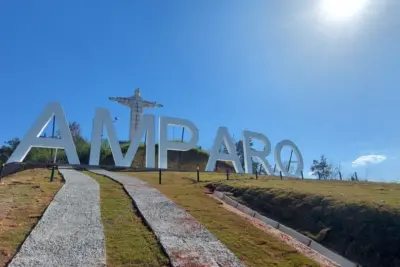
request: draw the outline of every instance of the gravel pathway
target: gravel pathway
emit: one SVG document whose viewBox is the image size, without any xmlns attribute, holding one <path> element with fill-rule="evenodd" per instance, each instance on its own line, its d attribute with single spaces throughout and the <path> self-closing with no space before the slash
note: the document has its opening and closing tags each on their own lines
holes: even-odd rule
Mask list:
<svg viewBox="0 0 400 267">
<path fill-rule="evenodd" d="M 145 182 L 135 178 L 121 174 L 97 169 L 93 169 L 92 172 L 109 177 L 121 183 L 129 194 L 142 215 L 159 240 L 170 259 L 172 266 L 177 266 L 181 267 L 185 266 L 229 267 L 244 266 L 234 255 L 203 226 L 188 213 L 166 197 L 156 189 L 152 187 Z"/>
<path fill-rule="evenodd" d="M 23 244 L 20 250 L 9 265 L 10 267 L 23 266 L 59 267 L 74 266 L 85 266 L 89 267 L 106 266 L 106 261 L 105 242 L 100 212 L 100 192 L 98 183 L 87 175 L 71 169 L 59 169 L 66 181 L 64 185 L 56 195 L 54 199 L 46 210 L 42 217 Z"/>
</svg>

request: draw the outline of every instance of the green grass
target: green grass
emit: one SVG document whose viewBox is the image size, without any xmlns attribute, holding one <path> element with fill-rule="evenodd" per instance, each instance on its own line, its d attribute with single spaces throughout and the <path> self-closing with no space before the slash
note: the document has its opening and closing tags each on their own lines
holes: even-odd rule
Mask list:
<svg viewBox="0 0 400 267">
<path fill-rule="evenodd" d="M 214 172 L 200 172 L 200 181 L 203 182 L 223 181 L 227 181 L 227 176 L 225 172 L 216 173 Z M 240 180 L 255 179 L 255 174 L 243 174 L 229 173 L 229 180 Z M 195 181 L 197 180 L 197 174 L 194 170 L 193 172 L 181 173 L 181 177 Z M 259 176 L 260 178 L 267 179 L 265 178 L 272 179 L 277 179 L 276 177 Z"/>
<path fill-rule="evenodd" d="M 241 202 L 266 215 L 305 234 L 346 257 L 361 264 L 365 267 L 370 266 L 396 266 L 400 264 L 400 206 L 400 184 L 363 182 L 310 180 L 288 180 L 270 179 L 268 180 L 255 180 L 211 181 L 208 186 L 221 191 L 229 191 Z"/>
<path fill-rule="evenodd" d="M 51 171 L 44 169 L 35 169 L 31 170 L 26 170 L 9 176 L 3 179 L 4 184 L 0 184 L 0 266 L 5 266 L 7 262 L 11 260 L 32 229 L 36 224 L 62 185 L 62 178 L 56 174 L 53 182 L 49 182 L 49 179 Z"/>
<path fill-rule="evenodd" d="M 400 184 L 394 183 L 386 183 L 355 181 L 326 180 L 300 179 L 290 179 L 284 178 L 282 181 L 279 177 L 260 175 L 256 181 L 254 174 L 241 174 L 229 173 L 229 182 L 225 173 L 212 173 L 200 172 L 200 182 L 216 182 L 233 186 L 239 188 L 264 188 L 282 190 L 286 193 L 291 192 L 319 196 L 330 199 L 334 201 L 353 203 L 369 204 L 378 207 L 383 207 L 395 209 L 400 209 Z M 187 173 L 181 173 L 179 176 L 196 181 L 197 177 L 196 172 L 189 172 Z M 317 185 L 318 190 L 315 189 Z"/>
<path fill-rule="evenodd" d="M 147 181 L 176 203 L 182 207 L 202 224 L 239 258 L 248 266 L 319 266 L 315 262 L 298 253 L 295 249 L 285 244 L 252 225 L 243 218 L 225 209 L 214 199 L 207 196 L 206 192 L 205 183 L 195 184 L 189 173 L 181 173 L 167 172 L 163 174 L 162 179 L 163 184 L 158 186 L 158 173 L 125 173 Z"/>
<path fill-rule="evenodd" d="M 134 207 L 131 199 L 126 193 L 120 184 L 108 178 L 85 171 L 84 173 L 95 179 L 100 184 L 101 210 L 102 220 L 106 239 L 107 265 L 112 267 L 123 266 L 169 266 L 169 261 L 163 252 L 157 241 L 155 236 L 145 225 L 140 216 L 137 215 L 137 211 Z"/>
<path fill-rule="evenodd" d="M 399 209 L 400 207 L 400 184 L 386 183 L 362 182 L 358 182 L 331 180 L 313 180 L 309 179 L 303 180 L 279 180 L 281 179 L 237 180 L 227 181 L 220 179 L 221 175 L 209 175 L 206 179 L 209 181 L 221 181 L 221 182 L 237 188 L 264 188 L 280 190 L 285 190 L 285 193 L 294 192 L 311 195 L 322 196 L 333 201 L 352 203 L 361 203 L 380 207 L 387 206 L 388 208 Z"/>
</svg>

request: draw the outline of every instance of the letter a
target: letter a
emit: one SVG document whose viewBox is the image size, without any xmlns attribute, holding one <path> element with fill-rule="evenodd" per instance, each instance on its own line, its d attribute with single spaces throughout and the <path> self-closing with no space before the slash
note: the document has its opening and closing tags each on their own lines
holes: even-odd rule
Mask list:
<svg viewBox="0 0 400 267">
<path fill-rule="evenodd" d="M 243 139 L 245 172 L 249 174 L 253 173 L 252 160 L 253 157 L 259 159 L 267 174 L 269 175 L 273 175 L 270 165 L 266 158 L 270 154 L 271 150 L 271 145 L 269 140 L 264 134 L 248 131 L 243 131 Z M 251 148 L 250 143 L 251 139 L 260 141 L 264 145 L 264 149 L 261 151 L 256 150 Z"/>
<path fill-rule="evenodd" d="M 49 103 L 37 119 L 26 135 L 24 137 L 21 142 L 6 163 L 17 162 L 22 162 L 32 147 L 53 148 L 64 149 L 68 160 L 68 164 L 80 164 L 80 163 L 72 137 L 69 128 L 64 112 L 60 103 Z M 39 137 L 54 115 L 62 138 L 50 138 L 52 137 L 42 138 Z"/>
<path fill-rule="evenodd" d="M 236 152 L 235 147 L 232 140 L 226 127 L 219 127 L 216 138 L 215 138 L 212 150 L 211 151 L 208 162 L 207 161 L 206 171 L 213 171 L 215 167 L 217 160 L 228 161 L 232 162 L 236 173 L 243 173 L 243 169 L 238 156 Z M 223 141 L 227 149 L 228 153 L 220 153 L 219 150 Z"/>
</svg>

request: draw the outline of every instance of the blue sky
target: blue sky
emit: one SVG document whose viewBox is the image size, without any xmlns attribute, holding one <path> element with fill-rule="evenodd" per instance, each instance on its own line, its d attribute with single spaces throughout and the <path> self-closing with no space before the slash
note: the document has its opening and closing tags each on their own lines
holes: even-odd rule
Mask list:
<svg viewBox="0 0 400 267">
<path fill-rule="evenodd" d="M 399 99 L 400 39 L 400 4 L 394 0 L 370 1 L 360 13 L 346 20 L 321 19 L 320 1 L 303 0 L 257 1 L 219 0 L 177 1 L 42 1 L 0 1 L 0 95 L 3 113 L 0 134 L 0 140 L 5 141 L 17 136 L 22 137 L 48 102 L 61 101 L 68 120 L 80 122 L 85 136 L 89 136 L 95 107 L 105 107 L 121 119 L 116 124 L 120 139 L 127 139 L 129 113 L 126 108 L 108 100 L 108 96 L 130 96 L 136 87 L 141 87 L 143 98 L 164 104 L 164 108 L 150 111 L 156 115 L 186 118 L 192 120 L 200 130 L 200 145 L 209 148 L 219 126 L 227 126 L 231 134 L 239 137 L 243 129 L 261 132 L 270 138 L 273 148 L 281 139 L 291 139 L 299 146 L 308 168 L 314 158 L 324 154 L 335 164 L 341 164 L 345 173 L 356 171 L 370 179 L 398 180 L 400 176 L 400 128 L 397 122 L 400 111 Z M 357 167 L 351 165 L 357 159 L 356 163 L 376 162 Z"/>
</svg>

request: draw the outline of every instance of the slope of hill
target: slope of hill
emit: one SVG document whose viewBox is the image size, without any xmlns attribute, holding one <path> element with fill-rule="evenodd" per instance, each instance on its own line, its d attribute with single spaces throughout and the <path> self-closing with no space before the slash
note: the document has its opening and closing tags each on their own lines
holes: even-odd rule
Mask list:
<svg viewBox="0 0 400 267">
<path fill-rule="evenodd" d="M 248 267 L 263 266 L 300 266 L 309 267 L 320 266 L 317 262 L 301 254 L 298 250 L 264 231 L 256 227 L 243 218 L 223 208 L 219 202 L 208 196 L 203 184 L 197 184 L 188 179 L 182 178 L 171 172 L 164 178 L 165 183 L 161 186 L 157 185 L 157 172 L 151 173 L 140 173 L 141 178 L 148 182 L 150 187 L 156 188 L 182 208 L 209 231 L 228 249 L 234 253 Z M 99 200 L 101 211 L 98 215 L 103 228 L 107 266 L 170 266 L 169 258 L 141 213 L 121 184 L 104 176 L 83 172 L 99 183 Z M 22 243 L 29 247 L 30 238 L 26 239 L 33 228 L 40 227 L 36 222 L 44 218 L 48 221 L 48 215 L 43 213 L 55 194 L 65 194 L 65 190 L 57 191 L 62 185 L 67 186 L 74 182 L 64 175 L 57 176 L 54 182 L 49 182 L 50 171 L 43 169 L 33 169 L 17 173 L 8 177 L 0 188 L 0 227 L 0 266 L 6 266 L 16 253 L 21 252 Z M 45 236 L 39 240 L 45 244 L 51 244 L 52 249 L 62 244 L 62 248 L 82 248 L 75 242 L 69 242 L 72 238 L 67 235 L 57 235 L 56 239 L 47 238 L 55 231 L 38 231 Z M 59 225 L 58 222 L 65 223 L 65 218 L 74 218 L 74 223 L 88 225 L 85 212 L 80 212 L 74 216 L 68 216 L 65 209 L 50 209 L 59 211 L 61 216 L 51 216 L 57 221 L 52 225 Z M 77 203 L 81 205 L 82 201 L 91 201 L 81 196 L 82 199 L 70 198 L 57 198 L 56 206 L 65 205 L 69 206 Z M 90 258 L 91 254 L 87 253 L 79 255 L 63 253 L 63 256 L 78 260 Z M 60 250 L 52 250 L 48 251 L 42 246 L 35 246 L 38 250 L 43 249 L 45 256 L 57 254 Z M 79 232 L 81 239 L 90 240 L 91 232 L 84 232 Z M 176 244 L 189 250 L 194 249 L 186 246 L 185 242 L 181 241 Z M 173 232 L 172 239 L 185 240 L 184 236 L 178 236 Z M 193 263 L 199 256 L 185 258 Z M 189 264 L 184 266 L 201 266 L 197 264 Z M 228 264 L 220 264 L 220 266 L 233 266 Z M 176 257 L 181 257 L 181 253 L 176 253 Z M 92 191 L 80 186 L 87 192 Z M 71 231 L 78 231 L 71 226 Z M 89 229 L 84 226 L 78 229 Z M 188 173 L 178 172 L 178 175 Z M 82 179 L 83 173 L 78 173 Z M 124 173 L 128 179 L 129 173 Z M 98 203 L 92 199 L 92 204 Z M 77 209 L 68 209 L 69 212 Z M 100 241 L 97 246 L 102 246 Z M 180 223 L 175 225 L 182 227 Z M 216 254 L 221 251 L 215 250 Z M 2 218 L 2 214 L 7 215 Z"/>
<path fill-rule="evenodd" d="M 224 177 L 215 173 L 215 180 L 220 179 L 209 184 L 209 188 L 231 192 L 237 200 L 259 212 L 304 234 L 345 257 L 366 267 L 385 266 L 400 266 L 400 199 L 399 195 L 400 189 L 400 184 L 364 182 L 311 180 L 285 180 L 276 179 L 242 180 L 223 181 Z"/>
<path fill-rule="evenodd" d="M 179 170 L 184 170 L 195 171 L 199 167 L 200 171 L 204 171 L 209 157 L 209 153 L 201 149 L 197 148 L 182 152 L 178 151 L 168 151 L 168 168 Z M 37 148 L 32 148 L 23 162 L 36 163 L 52 162 L 52 158 L 51 149 Z M 88 164 L 90 155 L 90 143 L 77 143 L 76 145 L 77 151 L 81 164 Z M 142 143 L 139 147 L 132 163 L 132 168 L 145 168 L 145 147 Z M 100 165 L 107 165 L 111 166 L 115 165 L 111 150 L 108 146 L 102 146 L 100 156 Z M 231 163 L 217 162 L 216 171 L 225 172 L 228 168 L 230 172 L 235 172 Z M 64 151 L 62 150 L 57 152 L 57 163 L 67 163 L 67 159 Z M 121 143 L 121 149 L 122 153 L 126 153 L 129 147 L 128 143 Z M 155 163 L 158 168 L 158 144 L 155 145 L 156 156 Z"/>
</svg>

